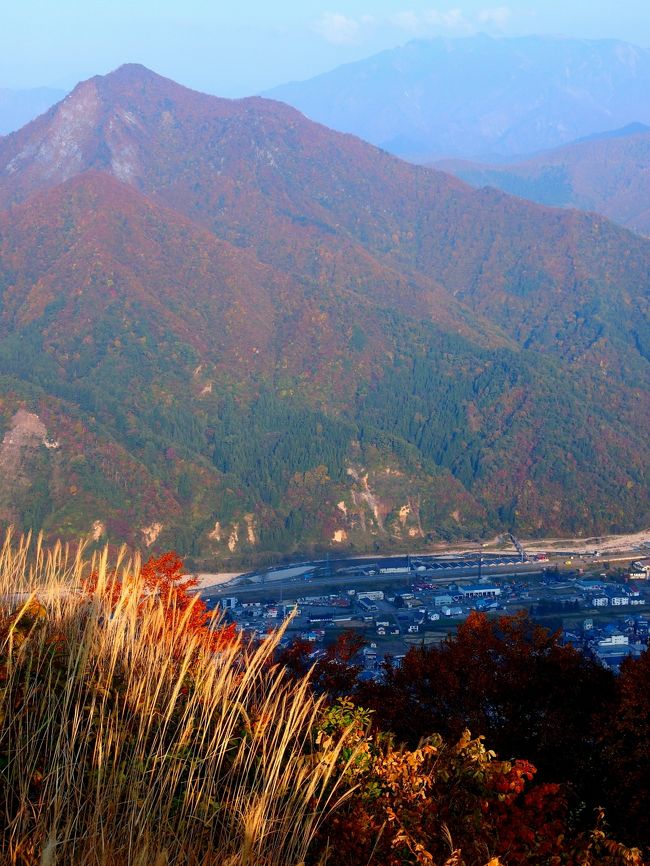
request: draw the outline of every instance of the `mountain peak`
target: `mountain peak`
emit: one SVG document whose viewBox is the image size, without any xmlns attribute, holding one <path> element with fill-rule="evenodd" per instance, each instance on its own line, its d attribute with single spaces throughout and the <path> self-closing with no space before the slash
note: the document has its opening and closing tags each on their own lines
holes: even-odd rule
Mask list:
<svg viewBox="0 0 650 866">
<path fill-rule="evenodd" d="M 136 77 L 161 78 L 162 76 L 142 64 L 135 62 L 129 62 L 121 65 L 104 77 L 118 77 L 127 78 Z"/>
<path fill-rule="evenodd" d="M 0 206 L 21 201 L 38 189 L 53 186 L 90 169 L 104 170 L 124 182 L 141 187 L 147 173 L 165 172 L 170 160 L 183 164 L 193 154 L 211 172 L 221 173 L 225 158 L 237 163 L 246 171 L 244 163 L 273 168 L 282 149 L 281 144 L 289 129 L 307 137 L 319 136 L 314 126 L 290 106 L 259 97 L 237 100 L 224 99 L 194 91 L 160 75 L 140 64 L 129 63 L 105 75 L 98 75 L 79 83 L 70 94 L 26 127 L 0 141 Z M 258 147 L 255 142 L 258 138 L 268 143 Z"/>
<path fill-rule="evenodd" d="M 15 189 L 13 200 L 18 201 L 34 189 L 59 183 L 89 169 L 101 169 L 109 172 L 122 181 L 134 184 L 140 175 L 142 151 L 146 150 L 148 138 L 175 126 L 183 112 L 192 114 L 193 106 L 205 101 L 222 102 L 215 98 L 201 95 L 159 75 L 141 64 L 128 63 L 105 75 L 98 75 L 79 83 L 66 97 L 35 121 L 2 141 L 0 145 L 0 200 L 4 184 L 13 184 L 18 176 L 23 177 L 22 190 Z"/>
<path fill-rule="evenodd" d="M 650 132 L 650 125 L 639 122 L 632 122 L 616 129 L 595 133 L 582 137 L 571 143 L 574 145 L 593 141 L 618 138 L 623 138 L 635 135 L 645 134 Z"/>
<path fill-rule="evenodd" d="M 99 86 L 105 88 L 139 87 L 148 87 L 172 89 L 176 91 L 191 91 L 187 88 L 139 63 L 126 63 L 103 75 L 95 76 L 89 80 L 96 82 Z"/>
</svg>

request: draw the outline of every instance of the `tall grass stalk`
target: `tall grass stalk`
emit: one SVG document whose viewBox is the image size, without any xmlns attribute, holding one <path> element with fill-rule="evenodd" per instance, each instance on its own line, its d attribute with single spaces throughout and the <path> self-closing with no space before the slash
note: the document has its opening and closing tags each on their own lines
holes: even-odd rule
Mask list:
<svg viewBox="0 0 650 866">
<path fill-rule="evenodd" d="M 288 681 L 272 662 L 282 629 L 255 647 L 236 637 L 217 652 L 208 650 L 198 635 L 187 628 L 188 615 L 143 589 L 138 562 L 121 553 L 110 567 L 107 550 L 86 560 L 82 548 L 74 551 L 60 545 L 44 551 L 41 541 L 8 536 L 0 552 L 0 856 L 2 863 L 48 866 L 172 866 L 296 866 L 304 861 L 320 820 L 341 796 L 332 772 L 345 742 L 316 747 L 314 733 L 322 709 L 307 683 Z M 83 587 L 93 572 L 92 590 Z"/>
</svg>

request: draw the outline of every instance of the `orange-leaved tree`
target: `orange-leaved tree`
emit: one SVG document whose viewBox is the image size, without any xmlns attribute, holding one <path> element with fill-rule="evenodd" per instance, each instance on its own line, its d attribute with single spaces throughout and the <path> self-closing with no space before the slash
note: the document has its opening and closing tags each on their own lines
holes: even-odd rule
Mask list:
<svg viewBox="0 0 650 866">
<path fill-rule="evenodd" d="M 222 625 L 217 611 L 210 610 L 197 591 L 198 581 L 185 573 L 183 561 L 173 550 L 147 559 L 135 573 L 128 572 L 122 576 L 116 568 L 103 583 L 99 581 L 98 572 L 94 571 L 84 583 L 85 590 L 91 594 L 99 591 L 106 595 L 116 604 L 124 597 L 125 589 L 137 594 L 141 600 L 154 596 L 159 600 L 167 618 L 182 621 L 185 632 L 198 638 L 204 647 L 217 650 L 232 640 L 235 634 L 235 625 Z"/>
<path fill-rule="evenodd" d="M 341 770 L 354 792 L 329 818 L 319 836 L 319 851 L 328 850 L 327 866 L 452 866 L 592 866 L 642 866 L 641 852 L 612 840 L 604 828 L 602 813 L 597 814 L 595 829 L 576 833 L 561 786 L 550 784 L 534 784 L 535 768 L 525 760 L 502 761 L 484 745 L 483 737 L 474 738 L 465 730 L 457 742 L 434 734 L 413 749 L 395 748 L 391 738 L 381 734 L 368 735 L 370 714 L 344 698 L 327 711 L 320 737 L 332 736 L 344 729 L 357 735 L 357 747 L 351 756 L 341 753 Z"/>
</svg>

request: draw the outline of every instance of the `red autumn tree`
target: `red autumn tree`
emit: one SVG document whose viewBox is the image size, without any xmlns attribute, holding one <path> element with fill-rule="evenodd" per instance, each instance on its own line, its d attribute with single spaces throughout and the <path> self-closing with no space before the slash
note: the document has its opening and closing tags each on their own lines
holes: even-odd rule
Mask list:
<svg viewBox="0 0 650 866">
<path fill-rule="evenodd" d="M 611 792 L 607 815 L 624 839 L 639 841 L 650 848 L 650 815 L 648 808 L 650 797 L 650 651 L 646 650 L 638 659 L 628 658 L 623 662 L 617 682 L 617 699 L 600 718 L 599 757 L 604 769 L 603 789 Z"/>
<path fill-rule="evenodd" d="M 485 746 L 482 736 L 474 739 L 465 731 L 457 742 L 447 742 L 437 734 L 412 749 L 395 749 L 390 738 L 380 735 L 366 736 L 369 714 L 344 698 L 328 710 L 321 736 L 332 736 L 343 730 L 356 732 L 357 749 L 341 756 L 341 771 L 352 788 L 351 796 L 329 817 L 321 830 L 316 858 L 326 849 L 331 866 L 450 866 L 585 866 L 643 866 L 640 851 L 624 847 L 609 837 L 603 826 L 602 815 L 598 815 L 595 826 L 582 833 L 574 829 L 566 799 L 560 785 L 534 784 L 535 768 L 525 760 L 502 761 Z"/>
<path fill-rule="evenodd" d="M 576 778 L 588 793 L 595 773 L 593 719 L 612 699 L 614 687 L 613 675 L 578 650 L 561 644 L 558 637 L 521 614 L 490 619 L 483 614 L 472 613 L 453 636 L 448 637 L 440 646 L 411 648 L 400 667 L 388 662 L 384 684 L 362 684 L 357 692 L 359 702 L 374 709 L 378 725 L 395 733 L 398 740 L 413 745 L 435 731 L 456 738 L 466 729 L 481 731 L 499 755 L 522 757 L 534 763 L 544 781 L 558 782 Z"/>
<path fill-rule="evenodd" d="M 278 662 L 286 667 L 288 674 L 299 678 L 311 671 L 310 678 L 314 689 L 319 693 L 326 692 L 331 699 L 352 693 L 361 668 L 352 662 L 365 643 L 363 637 L 354 631 L 343 631 L 325 650 L 324 655 L 314 661 L 311 657 L 314 649 L 311 643 L 303 639 L 296 639 L 278 655 Z"/>
<path fill-rule="evenodd" d="M 155 594 L 160 600 L 168 616 L 183 619 L 187 632 L 196 635 L 206 647 L 216 650 L 232 640 L 235 634 L 234 625 L 219 626 L 215 615 L 195 591 L 199 582 L 186 574 L 182 560 L 173 550 L 156 557 L 151 557 L 143 563 L 140 572 L 141 581 L 130 581 L 145 596 Z M 105 591 L 110 594 L 115 603 L 123 590 L 123 581 L 117 574 L 113 574 L 107 583 Z M 96 591 L 98 579 L 95 572 L 86 583 L 86 589 L 90 592 Z"/>
</svg>

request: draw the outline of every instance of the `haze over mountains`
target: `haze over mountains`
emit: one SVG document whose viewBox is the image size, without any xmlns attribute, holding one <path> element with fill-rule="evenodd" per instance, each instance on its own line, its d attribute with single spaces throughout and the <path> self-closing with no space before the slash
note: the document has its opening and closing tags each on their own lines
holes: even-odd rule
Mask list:
<svg viewBox="0 0 650 866">
<path fill-rule="evenodd" d="M 446 160 L 438 163 L 437 167 L 450 172 L 474 186 L 492 186 L 543 204 L 574 207 L 584 210 L 595 211 L 645 236 L 650 236 L 650 127 L 640 124 L 631 124 L 619 130 L 587 137 L 565 146 L 538 154 L 532 158 L 507 165 L 485 165 L 459 160 Z"/>
<path fill-rule="evenodd" d="M 633 122 L 650 123 L 650 50 L 613 40 L 594 41 L 536 36 L 513 38 L 496 38 L 480 35 L 461 39 L 418 40 L 302 82 L 293 82 L 273 89 L 265 94 L 293 105 L 309 117 L 337 130 L 353 133 L 399 156 L 419 161 L 448 157 L 492 159 L 497 155 L 509 157 L 555 147 L 589 134 L 618 128 Z"/>
<path fill-rule="evenodd" d="M 318 126 L 284 104 L 258 98 L 228 101 L 190 91 L 134 64 L 80 84 L 66 99 L 18 132 L 0 140 L 0 461 L 6 480 L 0 493 L 0 519 L 71 534 L 79 531 L 169 545 L 194 555 L 276 551 L 348 542 L 362 548 L 516 528 L 524 532 L 593 532 L 648 524 L 648 405 L 650 242 L 594 216 L 549 209 L 490 190 L 474 190 L 442 172 L 405 163 L 359 140 Z"/>
<path fill-rule="evenodd" d="M 14 89 L 0 88 L 0 136 L 5 135 L 18 129 L 49 108 L 65 96 L 65 91 L 46 87 L 35 88 L 18 90 Z"/>
</svg>

